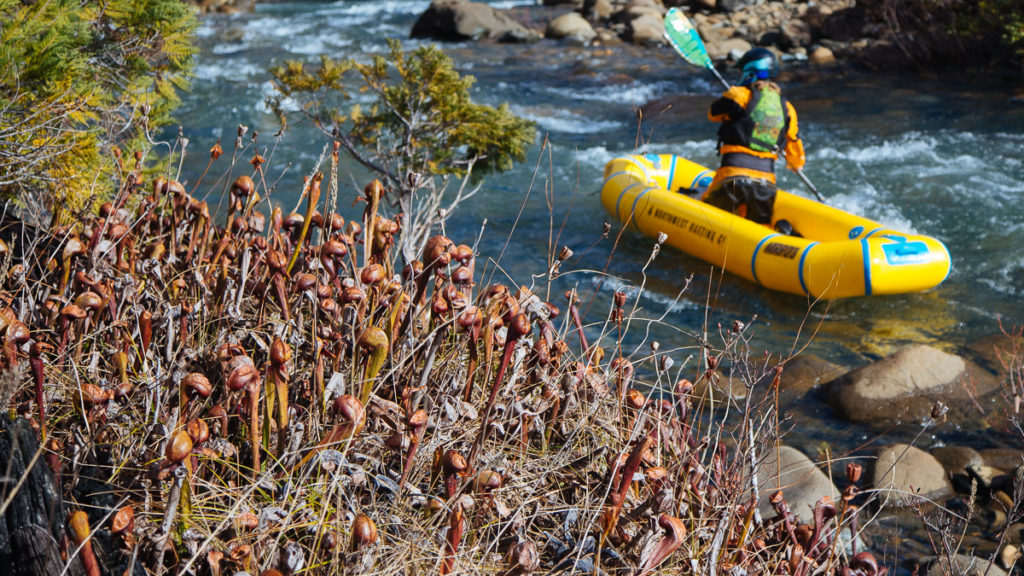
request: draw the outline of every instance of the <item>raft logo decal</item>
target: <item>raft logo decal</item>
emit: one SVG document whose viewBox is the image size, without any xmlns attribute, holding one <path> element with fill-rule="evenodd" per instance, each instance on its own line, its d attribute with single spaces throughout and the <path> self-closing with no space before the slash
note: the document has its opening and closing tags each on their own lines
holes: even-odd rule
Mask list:
<svg viewBox="0 0 1024 576">
<path fill-rule="evenodd" d="M 882 249 L 888 264 L 895 266 L 918 264 L 925 263 L 931 260 L 929 249 L 925 242 L 917 241 L 905 241 L 888 244 L 883 244 Z"/>
<path fill-rule="evenodd" d="M 655 207 L 648 208 L 648 215 L 660 220 L 667 222 L 677 227 L 685 229 L 688 223 L 687 219 L 676 215 Z"/>
<path fill-rule="evenodd" d="M 706 170 L 697 175 L 691 183 L 690 189 L 702 192 L 705 192 L 713 180 L 713 175 L 710 171 Z"/>
<path fill-rule="evenodd" d="M 849 239 L 854 239 L 858 237 L 862 233 L 864 229 L 862 226 L 856 226 L 849 231 Z"/>
<path fill-rule="evenodd" d="M 646 212 L 648 216 L 664 221 L 686 232 L 696 235 L 697 237 L 720 245 L 725 243 L 728 238 L 727 234 L 718 232 L 706 226 L 693 222 L 688 219 L 656 207 L 649 207 Z"/>
<path fill-rule="evenodd" d="M 764 246 L 764 253 L 770 255 L 777 256 L 789 259 L 795 259 L 799 252 L 799 248 L 796 246 L 786 244 L 778 242 L 771 242 Z"/>
</svg>

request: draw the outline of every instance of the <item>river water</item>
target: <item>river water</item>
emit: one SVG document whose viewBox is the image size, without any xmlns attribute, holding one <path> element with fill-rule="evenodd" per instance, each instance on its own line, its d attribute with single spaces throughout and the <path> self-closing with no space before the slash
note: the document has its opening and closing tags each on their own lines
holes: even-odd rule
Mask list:
<svg viewBox="0 0 1024 576">
<path fill-rule="evenodd" d="M 707 74 L 682 62 L 669 49 L 645 50 L 630 46 L 585 48 L 544 41 L 530 45 L 459 43 L 442 45 L 462 73 L 475 75 L 474 100 L 493 105 L 508 102 L 515 113 L 537 122 L 540 136 L 527 161 L 508 173 L 488 178 L 479 194 L 453 214 L 445 231 L 458 243 L 472 243 L 487 221 L 479 248 L 502 281 L 529 284 L 547 268 L 549 256 L 565 244 L 576 252 L 553 296 L 570 284 L 595 294 L 596 317 L 602 318 L 613 290 L 626 289 L 651 323 L 639 323 L 638 350 L 652 339 L 679 349 L 676 360 L 685 360 L 700 328 L 754 320 L 753 348 L 781 355 L 806 345 L 807 351 L 850 366 L 863 364 L 907 342 L 925 342 L 962 354 L 970 343 L 997 332 L 1000 318 L 1009 327 L 1024 323 L 1024 112 L 1024 92 L 987 77 L 882 76 L 852 72 L 809 73 L 793 63 L 780 80 L 798 111 L 808 156 L 805 172 L 830 203 L 896 228 L 936 236 L 950 248 L 954 268 L 943 285 L 926 293 L 811 303 L 804 298 L 769 292 L 733 276 L 711 275 L 709 266 L 668 248 L 644 269 L 653 241 L 633 232 L 602 239 L 603 223 L 610 220 L 598 198 L 604 164 L 613 157 L 638 151 L 679 153 L 711 166 L 716 162 L 714 128 L 704 116 L 719 87 Z M 192 91 L 177 116 L 194 149 L 205 151 L 220 136 L 228 149 L 239 123 L 258 129 L 266 145 L 279 127 L 263 100 L 272 92 L 266 68 L 287 58 L 316 61 L 319 54 L 364 59 L 386 51 L 386 37 L 400 38 L 408 49 L 420 45 L 406 36 L 429 1 L 348 1 L 258 4 L 255 14 L 205 17 L 199 30 L 200 52 Z M 294 127 L 274 150 L 269 173 L 287 169 L 274 198 L 290 210 L 301 187 L 301 176 L 313 168 L 326 140 L 310 128 Z M 207 164 L 205 152 L 187 157 L 183 177 L 194 180 Z M 801 182 L 791 172 L 779 170 L 780 187 L 802 192 Z M 348 207 L 355 192 L 344 187 L 339 205 Z M 526 2 L 492 2 L 495 6 L 522 10 Z M 534 7 L 535 19 L 554 13 L 551 9 Z M 361 187 L 368 180 L 357 173 L 353 181 Z"/>
</svg>

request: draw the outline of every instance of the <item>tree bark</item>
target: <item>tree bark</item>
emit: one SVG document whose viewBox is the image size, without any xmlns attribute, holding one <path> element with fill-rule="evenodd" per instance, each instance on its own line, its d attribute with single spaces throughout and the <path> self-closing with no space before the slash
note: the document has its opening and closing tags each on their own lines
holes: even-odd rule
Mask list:
<svg viewBox="0 0 1024 576">
<path fill-rule="evenodd" d="M 0 571 L 14 576 L 46 574 L 61 574 L 65 567 L 62 551 L 65 534 L 66 510 L 53 474 L 46 465 L 42 454 L 36 457 L 39 447 L 35 432 L 26 420 L 19 418 L 12 420 L 3 414 L 0 418 L 0 505 L 10 498 L 10 502 L 0 518 Z M 84 576 L 85 572 L 80 560 L 76 555 L 65 573 L 70 576 Z"/>
</svg>

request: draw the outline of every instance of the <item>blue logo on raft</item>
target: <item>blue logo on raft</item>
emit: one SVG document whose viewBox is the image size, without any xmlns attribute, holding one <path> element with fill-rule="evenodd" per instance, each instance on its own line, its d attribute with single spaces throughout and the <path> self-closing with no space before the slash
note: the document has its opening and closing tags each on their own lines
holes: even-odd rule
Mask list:
<svg viewBox="0 0 1024 576">
<path fill-rule="evenodd" d="M 849 235 L 849 239 L 854 239 L 858 237 L 864 230 L 862 226 L 856 226 L 850 230 Z"/>
<path fill-rule="evenodd" d="M 891 244 L 884 244 L 881 246 L 886 259 L 887 263 L 895 266 L 925 263 L 931 260 L 929 250 L 926 244 L 920 241 L 914 241 L 910 242 L 904 241 Z"/>
<path fill-rule="evenodd" d="M 694 190 L 704 193 L 713 180 L 713 176 L 707 169 L 697 175 L 690 187 L 693 191 Z"/>
</svg>

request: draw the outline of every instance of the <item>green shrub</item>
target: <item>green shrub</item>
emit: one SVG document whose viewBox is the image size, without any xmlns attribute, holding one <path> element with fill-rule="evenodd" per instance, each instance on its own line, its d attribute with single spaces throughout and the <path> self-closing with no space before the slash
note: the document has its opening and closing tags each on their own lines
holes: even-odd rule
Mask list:
<svg viewBox="0 0 1024 576">
<path fill-rule="evenodd" d="M 43 194 L 48 208 L 82 209 L 93 197 L 110 192 L 120 172 L 136 168 L 133 154 L 146 152 L 149 131 L 170 121 L 170 114 L 179 102 L 178 92 L 186 88 L 194 51 L 190 36 L 196 23 L 193 9 L 179 0 L 40 1 L 0 0 L 0 196 L 14 198 L 26 193 Z"/>
<path fill-rule="evenodd" d="M 422 180 L 418 176 L 451 175 L 459 177 L 509 169 L 513 162 L 524 160 L 527 147 L 534 143 L 535 129 L 532 122 L 518 118 L 504 104 L 496 108 L 471 102 L 469 91 L 475 80 L 472 76 L 461 77 L 454 69 L 451 59 L 435 46 L 422 47 L 412 52 L 404 53 L 399 41 L 389 40 L 390 50 L 388 56 L 377 56 L 369 65 L 350 60 L 335 60 L 323 55 L 319 67 L 309 70 L 302 62 L 290 61 L 271 70 L 279 95 L 270 104 L 285 121 L 285 102 L 298 103 L 301 113 L 323 131 L 339 141 L 352 157 L 384 179 L 402 194 L 411 193 Z M 375 98 L 367 109 L 352 101 L 354 94 L 369 91 Z"/>
</svg>

